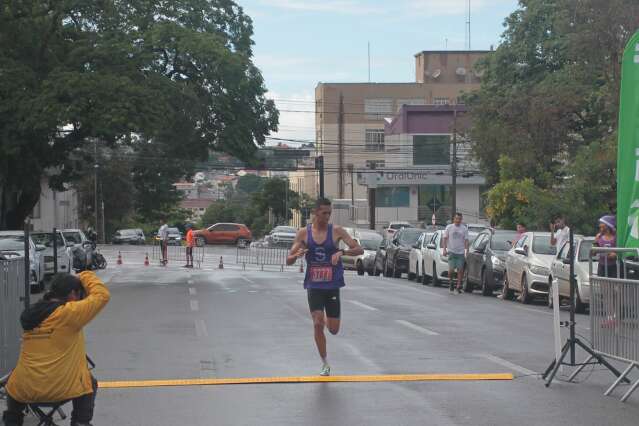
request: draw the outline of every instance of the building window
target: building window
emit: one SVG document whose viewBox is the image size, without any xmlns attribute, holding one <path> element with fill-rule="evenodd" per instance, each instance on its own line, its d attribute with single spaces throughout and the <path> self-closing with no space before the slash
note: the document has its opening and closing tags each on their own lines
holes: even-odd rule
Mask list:
<svg viewBox="0 0 639 426">
<path fill-rule="evenodd" d="M 393 99 L 366 99 L 364 107 L 365 107 L 366 119 L 371 120 L 381 120 L 389 116 L 393 115 Z"/>
<path fill-rule="evenodd" d="M 369 169 L 383 169 L 385 166 L 385 160 L 366 160 L 366 167 Z"/>
<path fill-rule="evenodd" d="M 450 165 L 450 135 L 415 135 L 413 138 L 413 165 Z"/>
<path fill-rule="evenodd" d="M 365 136 L 365 150 L 371 152 L 384 152 L 384 129 L 366 129 Z"/>
<path fill-rule="evenodd" d="M 449 98 L 445 97 L 435 97 L 433 100 L 434 105 L 448 105 L 450 102 Z"/>
<path fill-rule="evenodd" d="M 393 187 L 378 187 L 376 191 L 376 207 L 410 207 L 410 191 L 409 187 L 391 186 Z"/>
</svg>

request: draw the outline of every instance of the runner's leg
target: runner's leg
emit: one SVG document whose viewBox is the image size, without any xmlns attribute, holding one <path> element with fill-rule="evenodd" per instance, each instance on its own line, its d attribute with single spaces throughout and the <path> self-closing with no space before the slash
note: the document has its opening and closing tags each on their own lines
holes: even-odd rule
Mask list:
<svg viewBox="0 0 639 426">
<path fill-rule="evenodd" d="M 314 328 L 314 336 L 316 344 L 319 354 L 323 361 L 325 361 L 327 356 L 326 343 L 326 338 L 324 333 L 325 321 L 325 315 L 323 311 L 316 311 L 311 312 Z"/>
<path fill-rule="evenodd" d="M 335 335 L 339 332 L 340 326 L 340 293 L 339 289 L 335 290 L 330 290 L 327 299 L 325 308 L 326 312 L 326 322 L 328 330 L 331 334 Z"/>
</svg>

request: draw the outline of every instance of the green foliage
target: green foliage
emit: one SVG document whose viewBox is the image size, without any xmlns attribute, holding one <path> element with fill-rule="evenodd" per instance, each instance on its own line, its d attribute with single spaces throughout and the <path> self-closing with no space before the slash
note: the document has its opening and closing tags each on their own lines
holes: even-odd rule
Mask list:
<svg viewBox="0 0 639 426">
<path fill-rule="evenodd" d="M 207 157 L 209 149 L 227 152 L 245 161 L 252 161 L 258 145 L 264 145 L 266 135 L 277 128 L 278 114 L 273 102 L 265 98 L 266 89 L 260 72 L 252 63 L 252 21 L 237 4 L 229 0 L 171 0 L 159 2 L 135 0 L 125 2 L 64 0 L 52 2 L 7 0 L 0 7 L 0 180 L 0 228 L 20 227 L 40 196 L 40 181 L 46 169 L 56 171 L 50 183 L 56 189 L 82 174 L 84 160 L 78 150 L 93 137 L 108 146 L 126 146 L 139 154 L 132 178 L 144 198 L 135 207 L 148 217 L 175 204 L 174 194 L 158 190 L 191 173 L 194 161 Z"/>
<path fill-rule="evenodd" d="M 259 176 L 250 174 L 248 174 L 239 177 L 236 188 L 240 192 L 244 192 L 242 193 L 249 194 L 261 191 L 264 185 L 264 179 Z"/>
</svg>

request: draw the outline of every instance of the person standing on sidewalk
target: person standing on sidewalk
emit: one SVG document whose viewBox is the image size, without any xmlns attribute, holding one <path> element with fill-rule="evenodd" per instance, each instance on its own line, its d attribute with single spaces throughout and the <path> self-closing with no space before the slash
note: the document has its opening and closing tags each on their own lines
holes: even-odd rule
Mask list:
<svg viewBox="0 0 639 426">
<path fill-rule="evenodd" d="M 194 239 L 193 232 L 191 224 L 187 224 L 186 227 L 187 231 L 186 236 L 186 263 L 185 268 L 193 268 L 193 255 Z"/>
<path fill-rule="evenodd" d="M 456 286 L 458 293 L 462 293 L 462 279 L 464 271 L 466 255 L 469 247 L 469 235 L 468 228 L 462 223 L 463 215 L 457 211 L 453 219 L 453 223 L 447 226 L 444 232 L 443 245 L 443 256 L 448 256 L 449 272 L 449 288 L 450 292 L 454 292 L 453 272 L 457 269 L 457 284 Z"/>
<path fill-rule="evenodd" d="M 165 267 L 168 262 L 168 225 L 165 220 L 163 220 L 164 224 L 159 228 L 158 232 L 158 236 L 160 240 L 161 258 L 162 258 L 161 263 Z"/>
<path fill-rule="evenodd" d="M 599 219 L 599 232 L 595 238 L 595 246 L 607 248 L 616 247 L 616 218 L 612 215 L 605 215 Z M 615 253 L 599 253 L 597 275 L 601 277 L 606 277 L 617 278 L 617 257 Z"/>
<path fill-rule="evenodd" d="M 566 225 L 564 216 L 560 216 L 556 218 L 555 222 L 550 224 L 550 233 L 551 231 L 550 241 L 551 245 L 556 247 L 556 249 L 558 252 L 569 239 L 570 232 L 570 228 Z"/>
</svg>

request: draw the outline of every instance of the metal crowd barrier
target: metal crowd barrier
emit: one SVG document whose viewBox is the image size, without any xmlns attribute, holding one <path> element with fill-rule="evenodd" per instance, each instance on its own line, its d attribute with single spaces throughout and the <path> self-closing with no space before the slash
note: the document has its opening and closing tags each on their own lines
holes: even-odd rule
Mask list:
<svg viewBox="0 0 639 426">
<path fill-rule="evenodd" d="M 15 366 L 19 357 L 22 329 L 20 323 L 20 315 L 24 307 L 25 289 L 25 265 L 24 258 L 16 258 L 18 259 L 4 260 L 0 260 L 0 377 L 7 375 Z"/>
<path fill-rule="evenodd" d="M 186 262 L 186 249 L 187 247 L 181 244 L 171 244 L 167 246 L 167 260 L 170 262 Z M 193 246 L 193 263 L 195 267 L 200 268 L 204 262 L 205 253 L 204 251 L 204 247 Z M 159 240 L 154 240 L 152 248 L 152 260 L 160 262 L 162 259 L 162 247 Z"/>
<path fill-rule="evenodd" d="M 620 277 L 628 277 L 628 263 L 623 265 L 624 273 L 619 273 L 622 269 L 621 262 L 617 261 L 617 277 L 598 276 L 593 270 L 593 255 L 615 253 L 619 256 L 623 254 L 639 255 L 639 250 L 635 249 L 613 248 L 593 248 L 591 252 L 590 267 L 590 279 L 591 293 L 590 310 L 592 347 L 594 351 L 604 356 L 630 364 L 605 393 L 609 396 L 621 382 L 627 380 L 628 375 L 635 367 L 639 368 L 639 280 Z M 639 386 L 639 380 L 636 380 L 620 400 L 624 403 Z"/>
<path fill-rule="evenodd" d="M 280 266 L 280 271 L 284 271 L 284 267 L 286 266 L 286 259 L 289 252 L 289 248 L 279 247 L 250 247 L 242 248 L 238 247 L 236 254 L 236 264 L 241 265 L 245 271 L 247 265 L 256 265 L 261 267 L 261 270 L 264 270 L 264 266 Z M 294 265 L 299 265 L 304 260 L 298 259 Z"/>
</svg>

